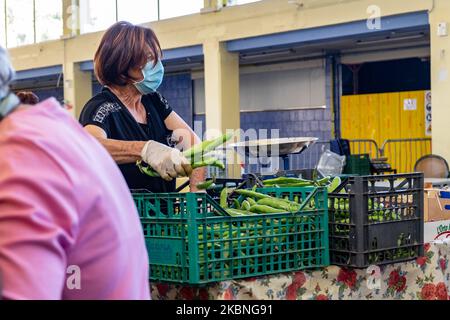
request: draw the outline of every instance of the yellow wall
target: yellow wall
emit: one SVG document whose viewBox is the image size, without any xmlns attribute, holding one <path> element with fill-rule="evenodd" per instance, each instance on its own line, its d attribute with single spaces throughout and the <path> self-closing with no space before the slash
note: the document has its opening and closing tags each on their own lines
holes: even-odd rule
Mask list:
<svg viewBox="0 0 450 320">
<path fill-rule="evenodd" d="M 425 91 L 412 91 L 410 92 L 390 93 L 344 96 L 341 99 L 341 112 L 342 116 L 341 123 L 343 137 L 350 140 L 359 139 L 366 139 L 373 140 L 377 143 L 379 148 L 382 148 L 384 142 L 389 139 L 404 139 L 429 138 L 425 133 Z M 431 152 L 431 143 L 423 141 L 419 142 L 402 142 L 390 143 L 385 149 L 384 156 L 386 156 L 393 167 L 401 172 L 411 172 L 416 161 L 422 156 Z M 417 103 L 415 110 L 405 110 L 404 105 L 404 99 L 414 99 Z M 352 144 L 353 149 L 351 153 L 368 153 L 369 148 L 367 144 L 356 149 L 357 144 Z M 370 156 L 376 157 L 375 151 Z"/>
</svg>

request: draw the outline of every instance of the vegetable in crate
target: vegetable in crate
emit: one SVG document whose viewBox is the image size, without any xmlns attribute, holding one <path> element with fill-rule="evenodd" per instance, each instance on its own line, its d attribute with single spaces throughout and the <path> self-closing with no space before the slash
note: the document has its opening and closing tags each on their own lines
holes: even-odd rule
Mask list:
<svg viewBox="0 0 450 320">
<path fill-rule="evenodd" d="M 279 213 L 284 213 L 287 211 L 285 210 L 277 209 L 266 205 L 262 205 L 258 204 L 257 205 L 253 205 L 250 209 L 251 212 L 260 213 L 260 214 Z"/>
<path fill-rule="evenodd" d="M 289 184 L 297 184 L 299 185 L 303 184 L 303 186 L 312 186 L 313 182 L 309 180 L 305 180 L 300 178 L 298 178 L 278 177 L 278 178 L 264 180 L 263 182 L 264 186 L 274 186 L 278 185 L 279 186 Z"/>
<path fill-rule="evenodd" d="M 227 200 L 228 194 L 228 188 L 225 188 L 221 191 L 220 196 L 220 206 L 223 208 L 227 208 L 228 206 Z"/>
<path fill-rule="evenodd" d="M 249 197 L 248 198 L 247 196 L 246 201 L 248 201 L 250 205 L 255 205 L 256 203 L 256 202 L 253 198 Z"/>
<path fill-rule="evenodd" d="M 265 198 L 271 198 L 270 196 L 265 194 L 259 193 L 255 191 L 246 190 L 240 189 L 236 189 L 238 190 L 234 190 L 234 192 L 241 195 L 246 196 L 250 198 L 260 199 Z"/>
<path fill-rule="evenodd" d="M 317 187 L 321 187 L 326 186 L 330 184 L 330 177 L 326 177 L 318 180 L 308 180 L 300 178 L 280 177 L 277 178 L 264 180 L 263 182 L 264 186 L 269 187 L 312 187 L 316 186 Z"/>
<path fill-rule="evenodd" d="M 217 167 L 223 170 L 225 166 L 223 162 L 213 157 L 207 156 L 207 154 L 230 139 L 234 135 L 230 133 L 227 133 L 218 138 L 212 140 L 208 140 L 196 145 L 182 153 L 183 155 L 191 164 L 192 169 L 209 166 Z M 154 170 L 149 166 L 143 166 L 141 159 L 135 163 L 141 172 L 151 177 L 159 177 L 160 175 Z"/>
<path fill-rule="evenodd" d="M 238 200 L 237 199 L 233 199 L 233 205 L 235 209 L 241 209 L 241 206 Z"/>
<path fill-rule="evenodd" d="M 295 212 L 299 210 L 300 209 L 300 205 L 294 202 L 287 202 L 284 200 L 273 198 L 264 198 L 257 201 L 257 204 L 269 206 L 276 209 L 282 210 L 285 212 Z"/>
<path fill-rule="evenodd" d="M 215 186 L 214 180 L 210 180 L 197 184 L 196 186 L 198 190 L 208 190 L 206 189 L 214 188 Z"/>
<path fill-rule="evenodd" d="M 241 205 L 241 208 L 244 210 L 249 211 L 252 205 L 251 205 L 249 201 L 245 200 L 244 200 Z"/>
</svg>

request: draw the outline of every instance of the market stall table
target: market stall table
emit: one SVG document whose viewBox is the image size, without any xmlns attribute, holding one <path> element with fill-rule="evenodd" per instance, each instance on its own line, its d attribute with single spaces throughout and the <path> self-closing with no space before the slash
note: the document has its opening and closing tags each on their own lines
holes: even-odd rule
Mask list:
<svg viewBox="0 0 450 320">
<path fill-rule="evenodd" d="M 391 299 L 414 300 L 418 299 L 433 300 L 447 300 L 450 286 L 450 270 L 448 265 L 450 256 L 450 240 L 425 245 L 425 256 L 412 261 L 381 267 L 378 275 L 377 270 L 359 269 L 348 269 L 335 266 L 330 266 L 321 270 L 303 271 L 273 275 L 255 278 L 225 281 L 202 287 L 194 287 L 179 285 L 152 283 L 152 298 L 162 300 L 284 300 L 370 300 Z"/>
<path fill-rule="evenodd" d="M 425 184 L 432 184 L 433 188 L 443 188 L 447 186 L 450 186 L 450 179 L 429 178 L 425 178 L 424 181 Z"/>
</svg>

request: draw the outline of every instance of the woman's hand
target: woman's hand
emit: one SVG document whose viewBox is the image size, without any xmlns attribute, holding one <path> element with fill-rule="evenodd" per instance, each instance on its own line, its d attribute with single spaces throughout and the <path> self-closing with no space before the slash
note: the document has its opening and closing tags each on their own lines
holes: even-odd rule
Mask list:
<svg viewBox="0 0 450 320">
<path fill-rule="evenodd" d="M 170 181 L 178 176 L 189 176 L 193 171 L 189 162 L 182 154 L 179 150 L 167 146 L 152 140 L 147 142 L 142 150 L 141 155 L 142 159 L 153 169 L 160 174 L 163 179 L 167 181 Z"/>
</svg>

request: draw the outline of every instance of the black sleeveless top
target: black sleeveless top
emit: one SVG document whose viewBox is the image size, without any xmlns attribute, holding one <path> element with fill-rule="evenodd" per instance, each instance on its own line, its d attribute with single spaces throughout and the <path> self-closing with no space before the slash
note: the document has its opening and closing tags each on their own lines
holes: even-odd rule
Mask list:
<svg viewBox="0 0 450 320">
<path fill-rule="evenodd" d="M 90 125 L 94 125 L 103 129 L 107 133 L 107 138 L 112 139 L 126 141 L 144 141 L 153 140 L 172 147 L 174 146 L 170 139 L 172 132 L 165 126 L 164 121 L 172 111 L 172 109 L 162 95 L 157 92 L 143 96 L 142 102 L 147 112 L 147 124 L 138 123 L 127 109 L 112 91 L 104 87 L 101 92 L 88 101 L 82 111 L 79 121 L 83 126 Z M 152 192 L 173 192 L 175 189 L 175 181 L 168 182 L 160 178 L 153 178 L 141 173 L 134 163 L 118 165 L 128 185 L 131 190 L 142 189 L 146 189 Z"/>
</svg>

